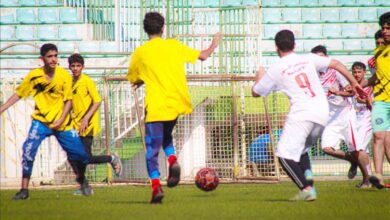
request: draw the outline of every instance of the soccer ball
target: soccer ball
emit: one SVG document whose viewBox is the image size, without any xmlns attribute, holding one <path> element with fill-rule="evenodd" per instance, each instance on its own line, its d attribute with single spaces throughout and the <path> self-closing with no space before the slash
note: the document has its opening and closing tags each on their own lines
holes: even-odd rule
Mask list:
<svg viewBox="0 0 390 220">
<path fill-rule="evenodd" d="M 198 188 L 206 192 L 211 191 L 216 189 L 219 183 L 219 178 L 217 173 L 214 169 L 210 168 L 201 168 L 197 173 L 195 179 L 195 183 Z"/>
</svg>

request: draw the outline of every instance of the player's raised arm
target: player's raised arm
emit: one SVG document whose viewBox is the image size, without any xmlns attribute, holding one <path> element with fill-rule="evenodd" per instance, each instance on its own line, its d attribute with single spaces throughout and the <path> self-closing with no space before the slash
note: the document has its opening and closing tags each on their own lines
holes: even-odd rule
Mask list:
<svg viewBox="0 0 390 220">
<path fill-rule="evenodd" d="M 206 49 L 201 51 L 198 59 L 202 61 L 206 60 L 214 51 L 217 48 L 222 37 L 221 33 L 219 32 L 217 32 L 214 36 L 213 40 L 210 46 Z"/>
<path fill-rule="evenodd" d="M 0 114 L 1 114 L 14 104 L 22 98 L 20 97 L 15 93 L 14 93 L 4 104 L 0 106 Z"/>
</svg>

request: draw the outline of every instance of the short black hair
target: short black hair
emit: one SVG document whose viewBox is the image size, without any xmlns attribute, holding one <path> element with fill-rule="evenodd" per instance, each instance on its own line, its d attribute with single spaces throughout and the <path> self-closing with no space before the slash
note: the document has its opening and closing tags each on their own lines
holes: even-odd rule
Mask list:
<svg viewBox="0 0 390 220">
<path fill-rule="evenodd" d="M 275 36 L 275 43 L 277 47 L 280 51 L 285 52 L 292 51 L 294 48 L 295 42 L 295 38 L 293 32 L 289 30 L 280 30 Z"/>
<path fill-rule="evenodd" d="M 383 25 L 387 23 L 389 26 L 390 24 L 390 12 L 385 12 L 387 13 L 382 14 L 379 19 L 379 24 L 382 28 L 383 26 Z"/>
<path fill-rule="evenodd" d="M 46 53 L 50 51 L 50 50 L 54 50 L 54 51 L 58 52 L 58 49 L 56 45 L 49 43 L 45 43 L 47 44 L 43 44 L 40 49 L 40 54 L 42 57 L 46 55 Z"/>
<path fill-rule="evenodd" d="M 378 38 L 383 38 L 382 30 L 378 30 L 375 34 L 375 40 L 380 39 Z"/>
<path fill-rule="evenodd" d="M 314 46 L 316 47 L 312 48 L 311 53 L 322 53 L 327 56 L 327 51 L 326 47 L 322 45 L 317 45 L 319 46 Z"/>
<path fill-rule="evenodd" d="M 146 13 L 143 21 L 144 29 L 145 32 L 149 35 L 159 34 L 160 33 L 162 28 L 164 25 L 164 18 L 160 13 L 156 12 L 149 12 L 147 13 Z"/>
<path fill-rule="evenodd" d="M 365 72 L 366 70 L 366 65 L 364 63 L 360 62 L 354 62 L 352 66 L 352 69 L 356 68 L 360 68 L 364 70 Z"/>
<path fill-rule="evenodd" d="M 76 53 L 74 54 L 73 54 L 68 58 L 68 62 L 69 66 L 74 63 L 79 63 L 83 65 L 84 65 L 84 60 L 82 56 L 80 54 Z"/>
</svg>

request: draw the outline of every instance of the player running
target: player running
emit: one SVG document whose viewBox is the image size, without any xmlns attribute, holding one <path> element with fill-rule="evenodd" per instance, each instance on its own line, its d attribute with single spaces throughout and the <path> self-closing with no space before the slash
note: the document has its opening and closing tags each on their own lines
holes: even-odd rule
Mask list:
<svg viewBox="0 0 390 220">
<path fill-rule="evenodd" d="M 281 59 L 278 63 L 270 67 L 266 73 L 262 67 L 258 70 L 252 90 L 253 97 L 265 96 L 273 90 L 283 91 L 289 98 L 291 107 L 286 120 L 280 140 L 278 143 L 276 154 L 284 170 L 297 186 L 300 190 L 298 194 L 291 199 L 294 201 L 313 201 L 317 198 L 317 194 L 313 184 L 311 167 L 308 153 L 309 147 L 317 140 L 328 120 L 329 112 L 329 106 L 317 73 L 326 71 L 329 67 L 337 70 L 344 75 L 349 80 L 353 90 L 363 95 L 364 93 L 361 87 L 349 73 L 345 66 L 338 61 L 325 57 L 321 57 L 315 54 L 299 55 L 294 53 L 295 43 L 294 34 L 288 30 L 282 30 L 277 33 L 275 37 L 276 51 Z"/>
</svg>

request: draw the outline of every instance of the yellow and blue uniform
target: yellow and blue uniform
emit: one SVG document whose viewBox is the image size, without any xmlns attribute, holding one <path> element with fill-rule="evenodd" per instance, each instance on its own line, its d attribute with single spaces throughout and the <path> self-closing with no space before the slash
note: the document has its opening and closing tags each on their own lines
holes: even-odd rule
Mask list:
<svg viewBox="0 0 390 220">
<path fill-rule="evenodd" d="M 378 47 L 375 51 L 376 73 L 377 80 L 374 86 L 374 100 L 372 116 L 372 126 L 374 132 L 386 131 L 390 131 L 390 45 Z"/>
<path fill-rule="evenodd" d="M 74 126 L 74 128 L 78 131 L 81 124 L 83 118 L 93 104 L 101 102 L 101 97 L 98 92 L 95 84 L 93 80 L 85 74 L 81 74 L 76 82 L 72 85 L 73 99 L 72 119 Z M 100 130 L 99 119 L 99 113 L 97 110 L 93 115 L 90 120 L 87 128 L 84 133 L 80 134 L 81 137 L 90 136 L 96 136 Z"/>
<path fill-rule="evenodd" d="M 172 131 L 176 123 L 177 117 L 182 114 L 189 114 L 193 111 L 187 85 L 185 71 L 185 63 L 189 62 L 194 63 L 200 55 L 200 51 L 192 49 L 174 39 L 170 39 L 164 40 L 159 37 L 150 40 L 140 47 L 133 53 L 127 76 L 128 80 L 132 83 L 144 82 L 145 86 L 145 94 L 146 120 L 145 129 L 146 157 L 148 173 L 151 179 L 155 179 L 160 177 L 158 166 L 158 154 L 161 144 L 167 157 L 175 154 L 172 138 Z"/>
<path fill-rule="evenodd" d="M 23 145 L 23 157 L 22 161 L 23 177 L 29 177 L 31 176 L 34 159 L 40 144 L 46 137 L 53 135 L 56 137 L 61 146 L 67 153 L 69 160 L 81 161 L 84 163 L 88 163 L 89 158 L 85 151 L 77 133 L 72 127 L 70 116 L 68 114 L 59 129 L 54 130 L 49 127 L 62 116 L 65 101 L 72 100 L 72 79 L 67 71 L 60 67 L 56 67 L 53 77 L 51 81 L 47 79 L 43 68 L 38 68 L 33 70 L 27 75 L 16 89 L 16 93 L 19 97 L 24 98 L 32 96 L 35 102 L 35 108 L 32 117 L 33 120 L 26 140 Z"/>
</svg>

